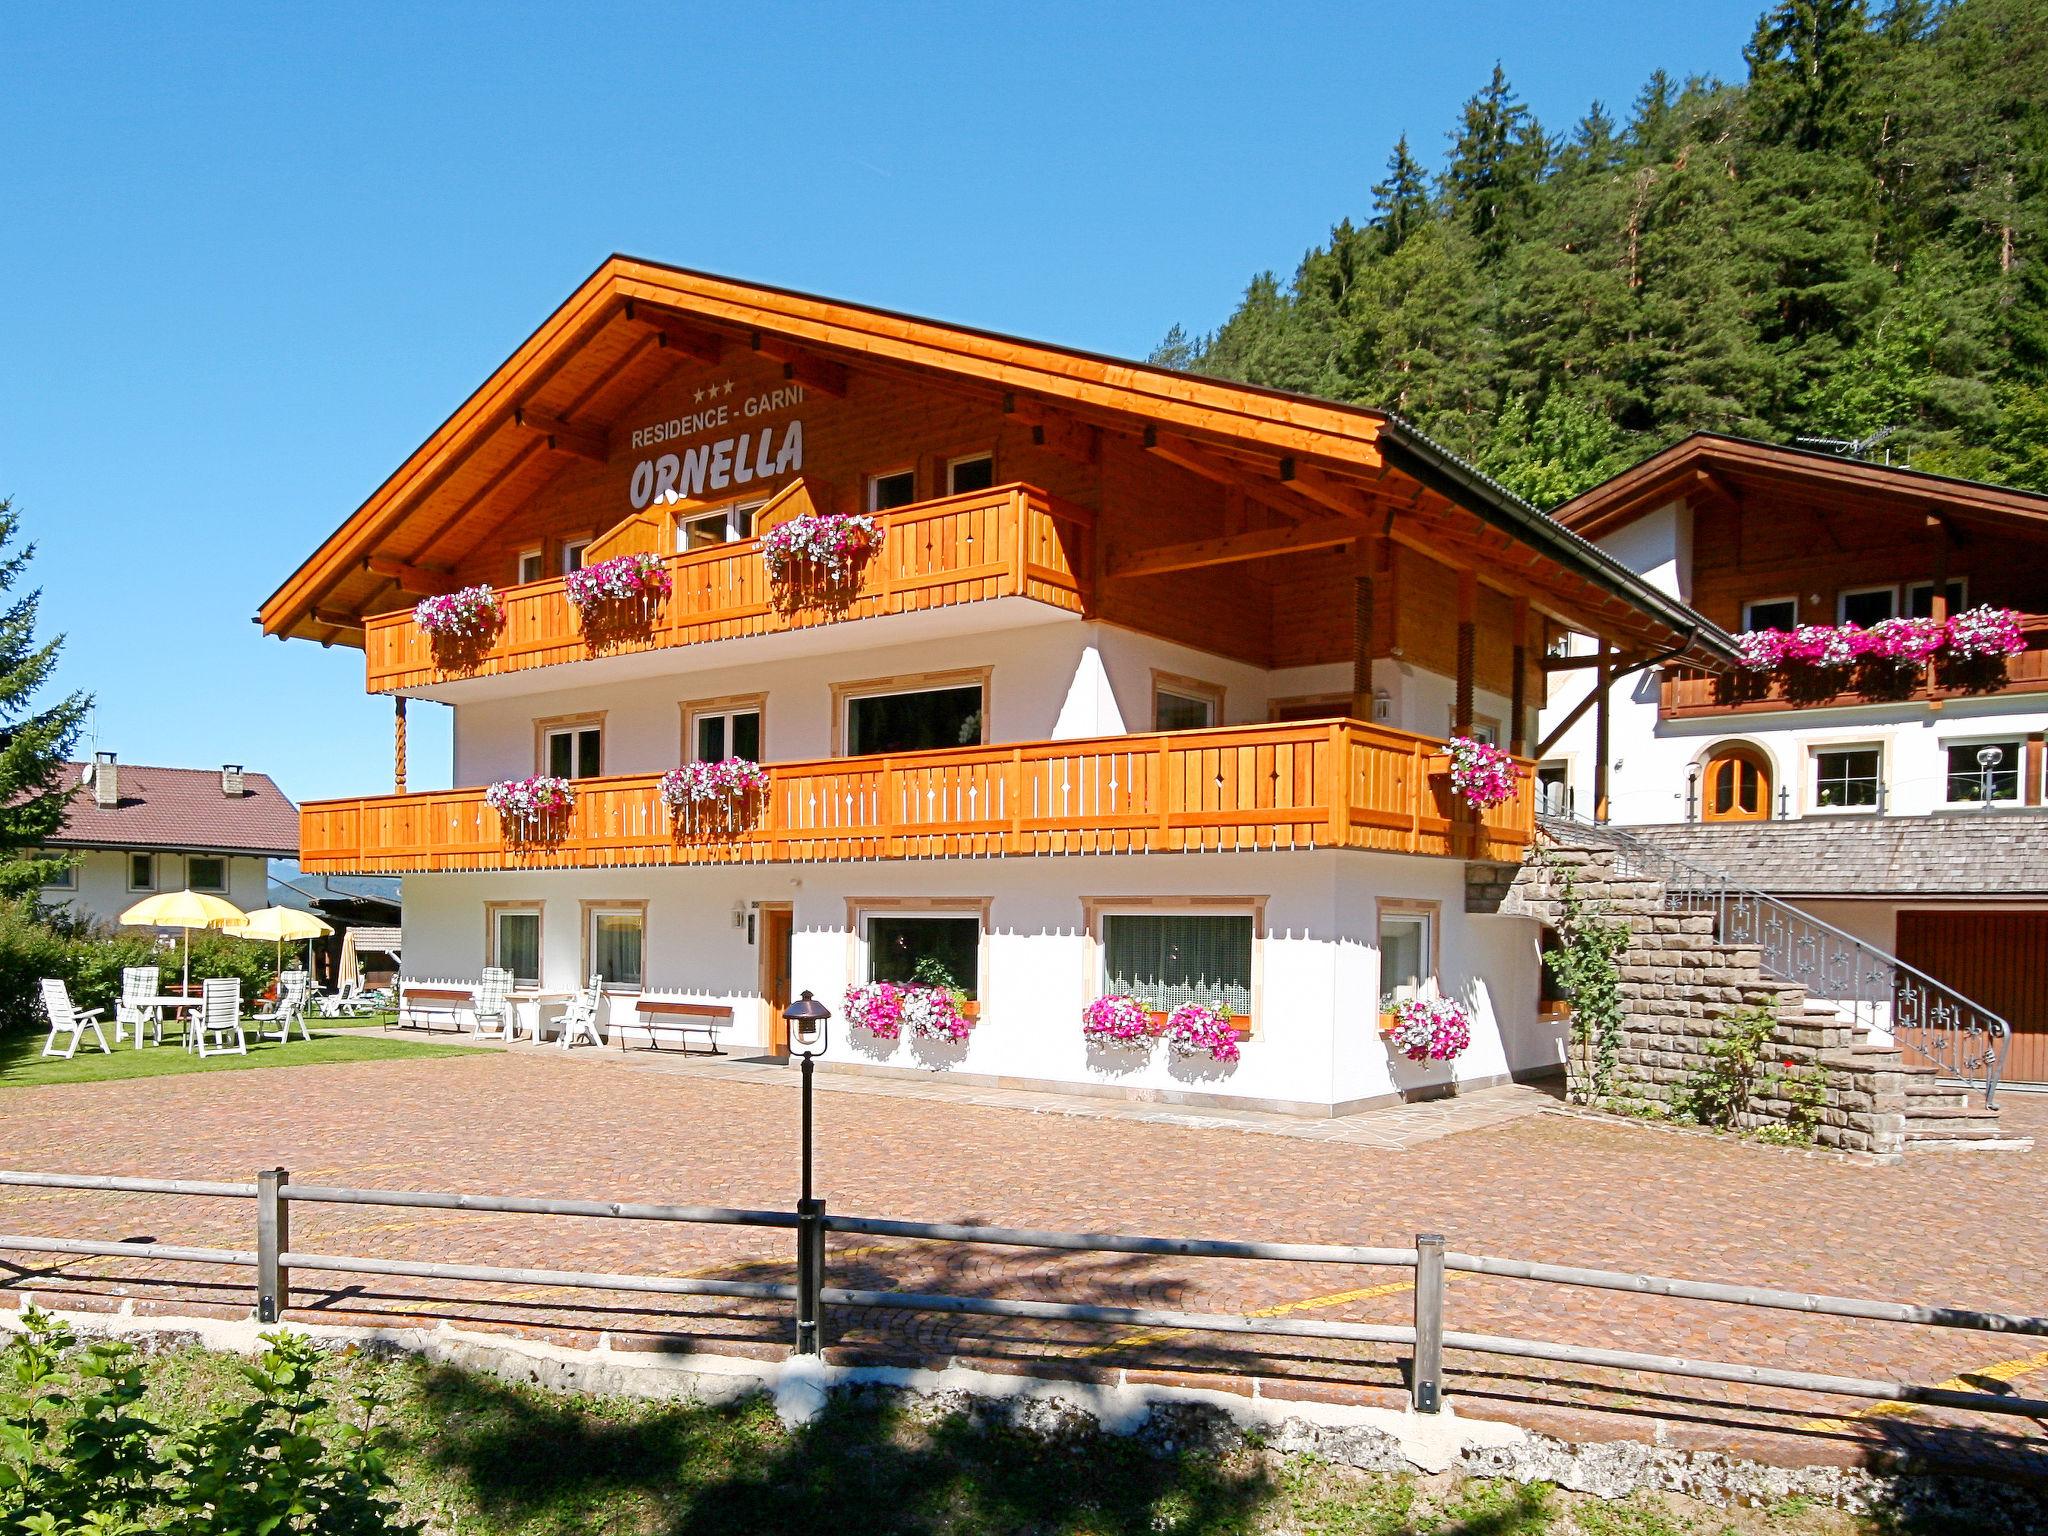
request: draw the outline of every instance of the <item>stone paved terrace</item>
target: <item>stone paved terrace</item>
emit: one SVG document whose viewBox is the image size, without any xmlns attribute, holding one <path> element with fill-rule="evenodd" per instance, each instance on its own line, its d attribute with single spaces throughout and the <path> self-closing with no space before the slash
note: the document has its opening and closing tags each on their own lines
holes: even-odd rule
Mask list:
<svg viewBox="0 0 2048 1536">
<path fill-rule="evenodd" d="M 1385 1133 L 1309 1133 L 1222 1116 L 1029 1101 L 937 1082 L 870 1084 L 820 1077 L 820 1190 L 841 1213 L 1092 1230 L 1398 1245 L 1434 1229 L 1465 1251 L 1886 1298 L 2048 1312 L 2047 1152 L 1939 1155 L 1891 1166 L 1553 1112 L 1540 1094 L 1511 1092 L 1388 1119 Z M 787 1208 L 795 1193 L 795 1071 L 547 1048 L 436 1060 L 229 1073 L 0 1092 L 0 1165 L 23 1168 L 238 1179 L 276 1163 L 308 1182 Z M 1847 1462 L 1902 1445 L 2042 1472 L 2048 1464 L 2039 1425 L 1696 1382 L 1451 1354 L 1450 1396 L 1466 1416 L 1507 1418 L 1575 1439 L 1641 1438 L 1796 1462 Z M 2048 1340 L 1901 1327 L 1453 1275 L 1449 1327 L 2048 1397 Z M 1225 1340 L 1069 1324 L 847 1312 L 828 1319 L 838 1359 L 961 1363 L 995 1371 L 1192 1381 L 1229 1390 L 1399 1404 L 1403 1349 L 1299 1340 Z M 1399 1323 L 1411 1314 L 1405 1272 L 1004 1250 L 834 1237 L 831 1283 Z M 294 1207 L 294 1247 L 307 1251 L 788 1281 L 791 1237 L 779 1231 L 309 1205 Z M 341 1323 L 425 1317 L 625 1349 L 691 1348 L 780 1357 L 790 1326 L 782 1305 L 299 1273 L 295 1316 Z M 253 1247 L 248 1203 L 14 1188 L 0 1192 L 4 1230 Z M 247 1313 L 247 1274 L 115 1260 L 11 1255 L 8 1292 L 66 1306 Z M 2048 1097 L 2012 1094 L 2009 1116 L 2048 1130 Z"/>
</svg>

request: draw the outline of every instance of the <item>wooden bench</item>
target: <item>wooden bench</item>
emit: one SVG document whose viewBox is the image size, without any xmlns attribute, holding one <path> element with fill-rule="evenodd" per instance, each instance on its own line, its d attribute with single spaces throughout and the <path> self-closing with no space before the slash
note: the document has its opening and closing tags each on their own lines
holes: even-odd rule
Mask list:
<svg viewBox="0 0 2048 1536">
<path fill-rule="evenodd" d="M 476 987 L 446 982 L 401 982 L 398 991 L 398 1006 L 394 1027 L 415 1027 L 431 1031 L 437 1019 L 446 1019 L 451 1027 L 460 1031 L 464 1013 L 474 1013 Z"/>
<path fill-rule="evenodd" d="M 691 1051 L 688 1042 L 693 1033 L 704 1038 L 712 1055 L 724 1055 L 717 1043 L 718 1031 L 732 1027 L 733 1013 L 729 1006 L 643 996 L 635 1003 L 632 1021 L 614 1026 L 622 1051 L 626 1050 L 628 1032 L 642 1032 L 648 1036 L 649 1048 L 659 1050 L 659 1038 L 664 1033 L 675 1035 L 686 1054 L 703 1054 Z"/>
</svg>

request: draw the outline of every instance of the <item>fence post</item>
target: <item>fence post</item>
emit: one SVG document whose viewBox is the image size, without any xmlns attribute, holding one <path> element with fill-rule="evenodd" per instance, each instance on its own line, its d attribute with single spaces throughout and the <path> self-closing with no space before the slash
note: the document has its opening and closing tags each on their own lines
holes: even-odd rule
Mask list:
<svg viewBox="0 0 2048 1536">
<path fill-rule="evenodd" d="M 1437 1234 L 1422 1234 L 1416 1238 L 1417 1255 L 1414 1322 L 1416 1336 L 1412 1380 L 1412 1401 L 1415 1412 L 1433 1414 L 1441 1411 L 1445 1238 Z"/>
<path fill-rule="evenodd" d="M 289 1174 L 283 1167 L 259 1171 L 257 1178 L 257 1320 L 262 1323 L 278 1323 L 288 1300 L 289 1272 L 280 1262 L 281 1255 L 290 1249 L 288 1202 L 280 1196 Z"/>
<path fill-rule="evenodd" d="M 811 1199 L 798 1201 L 797 1255 L 796 1354 L 817 1355 L 822 1353 L 821 1300 L 824 1272 L 824 1219 L 826 1204 L 823 1200 Z"/>
</svg>

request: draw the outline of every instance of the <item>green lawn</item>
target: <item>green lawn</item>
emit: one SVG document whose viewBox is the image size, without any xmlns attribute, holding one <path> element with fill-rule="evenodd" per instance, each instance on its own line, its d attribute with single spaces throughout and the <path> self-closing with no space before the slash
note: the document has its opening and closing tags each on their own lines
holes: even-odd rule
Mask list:
<svg viewBox="0 0 2048 1536">
<path fill-rule="evenodd" d="M 388 1011 L 358 1017 L 340 1018 L 310 1017 L 308 1021 L 310 1027 L 316 1031 L 335 1029 L 362 1029 L 387 1027 L 393 1023 L 396 1017 L 395 1012 Z"/>
<path fill-rule="evenodd" d="M 460 1046 L 352 1036 L 347 1034 L 317 1035 L 310 1042 L 296 1038 L 286 1043 L 250 1041 L 247 1055 L 208 1056 L 204 1060 L 182 1048 L 176 1028 L 166 1025 L 163 1045 L 137 1050 L 127 1043 L 114 1047 L 112 1054 L 102 1054 L 89 1040 L 70 1060 L 40 1056 L 46 1033 L 17 1031 L 0 1038 L 0 1088 L 141 1078 L 199 1072 L 243 1070 L 406 1058 L 424 1058 L 474 1053 Z"/>
<path fill-rule="evenodd" d="M 1211 1450 L 1183 1431 L 1178 1451 L 1077 1426 L 1048 1438 L 961 1413 L 914 1413 L 887 1399 L 843 1401 L 802 1431 L 785 1431 L 763 1399 L 721 1406 L 562 1395 L 409 1360 L 380 1360 L 350 1350 L 321 1365 L 329 1399 L 346 1405 L 363 1386 L 380 1388 L 382 1436 L 407 1514 L 460 1536 L 794 1536 L 812 1532 L 871 1536 L 1155 1536 L 1649 1536 L 1985 1536 L 2042 1529 L 2034 1496 L 2014 1492 L 2004 1511 L 1984 1521 L 1943 1511 L 1858 1519 L 1798 1498 L 1753 1508 L 1716 1508 L 1649 1492 L 1613 1501 L 1498 1480 L 1359 1473 L 1309 1456 L 1282 1456 L 1240 1440 Z M 145 1412 L 174 1426 L 248 1394 L 231 1359 L 183 1348 L 147 1359 Z M 0 1411 L 11 1411 L 17 1390 L 0 1375 Z"/>
</svg>

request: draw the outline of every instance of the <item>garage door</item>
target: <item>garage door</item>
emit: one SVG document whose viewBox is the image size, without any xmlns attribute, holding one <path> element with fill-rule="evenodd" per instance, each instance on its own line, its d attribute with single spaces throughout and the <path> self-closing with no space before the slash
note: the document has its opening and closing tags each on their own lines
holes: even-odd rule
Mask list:
<svg viewBox="0 0 2048 1536">
<path fill-rule="evenodd" d="M 1901 911 L 1898 916 L 1897 951 L 1899 958 L 1952 987 L 1970 999 L 2004 1016 L 2014 1029 L 2004 1075 L 2009 1082 L 2048 1082 L 2048 914 L 1981 911 Z"/>
</svg>

